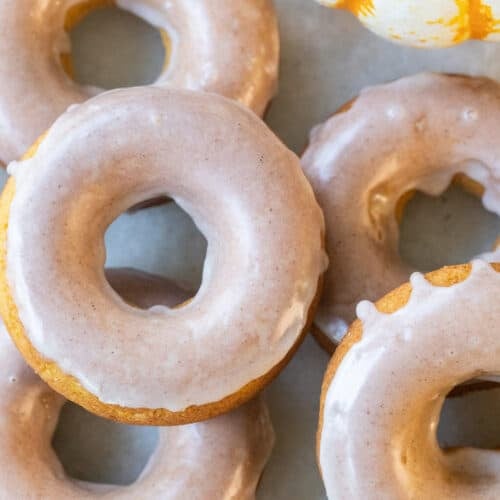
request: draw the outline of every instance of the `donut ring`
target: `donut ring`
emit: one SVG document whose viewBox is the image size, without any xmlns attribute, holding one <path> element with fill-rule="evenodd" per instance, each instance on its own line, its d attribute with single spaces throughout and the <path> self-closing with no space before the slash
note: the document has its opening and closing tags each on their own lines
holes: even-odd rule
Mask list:
<svg viewBox="0 0 500 500">
<path fill-rule="evenodd" d="M 114 4 L 135 14 L 159 29 L 163 35 L 168 61 L 163 72 L 154 84 L 218 93 L 241 102 L 259 114 L 263 114 L 276 88 L 279 57 L 279 38 L 276 16 L 272 0 L 211 0 L 166 2 L 161 0 L 3 0 L 0 4 L 0 83 L 0 162 L 6 164 L 19 158 L 36 139 L 71 105 L 82 102 L 101 90 L 78 85 L 68 75 L 71 62 L 68 30 L 90 11 L 101 6 Z"/>
<path fill-rule="evenodd" d="M 378 35 L 397 43 L 418 47 L 448 47 L 472 39 L 486 40 L 496 42 L 500 41 L 500 0 L 433 0 L 432 2 L 419 0 L 318 0 L 322 5 L 346 9 L 352 12 L 362 23 L 366 27 Z"/>
<path fill-rule="evenodd" d="M 354 317 L 355 305 L 362 299 L 374 300 L 407 280 L 413 270 L 401 260 L 398 250 L 399 230 L 398 218 L 409 193 L 419 190 L 434 196 L 444 191 L 458 174 L 464 174 L 475 182 L 468 182 L 465 187 L 481 196 L 486 209 L 500 215 L 500 145 L 494 132 L 500 120 L 500 84 L 488 79 L 430 74 L 421 74 L 384 85 L 365 89 L 360 96 L 312 132 L 309 145 L 302 158 L 302 165 L 325 215 L 327 252 L 332 262 L 325 278 L 325 285 L 315 322 L 325 346 L 330 350 L 339 342 Z"/>
<path fill-rule="evenodd" d="M 231 413 L 206 422 L 184 426 L 160 428 L 158 446 L 141 476 L 131 486 L 107 486 L 77 481 L 67 477 L 51 446 L 52 435 L 65 400 L 38 378 L 26 364 L 14 347 L 4 327 L 0 324 L 0 399 L 2 403 L 0 423 L 0 442 L 3 460 L 0 487 L 3 497 L 28 499 L 49 498 L 94 499 L 105 493 L 105 498 L 116 499 L 159 498 L 174 500 L 220 498 L 236 498 L 253 499 L 258 481 L 273 446 L 274 434 L 265 404 L 260 400 L 255 400 Z M 157 304 L 160 296 L 166 289 L 169 293 L 159 301 L 169 303 L 173 296 L 178 297 L 179 289 L 156 278 L 150 283 L 150 277 L 116 271 L 107 275 L 112 285 L 128 296 L 133 295 L 128 286 L 146 291 L 146 295 L 135 296 L 140 303 Z"/>
<path fill-rule="evenodd" d="M 498 331 L 500 284 L 500 264 L 489 265 L 483 261 L 476 261 L 471 265 L 448 267 L 424 276 L 415 272 L 410 282 L 392 292 L 375 304 L 364 302 L 358 306 L 359 320 L 354 322 L 327 369 L 322 390 L 318 442 L 319 463 L 329 499 L 344 498 L 356 499 L 375 498 L 393 499 L 418 498 L 491 499 L 500 497 L 500 454 L 499 450 L 457 449 L 445 452 L 438 447 L 435 435 L 441 408 L 447 393 L 457 384 L 484 374 L 500 375 L 500 338 Z"/>
<path fill-rule="evenodd" d="M 251 398 L 280 371 L 303 337 L 327 260 L 323 247 L 323 216 L 295 155 L 287 149 L 255 114 L 230 100 L 211 94 L 143 87 L 104 93 L 62 115 L 32 152 L 32 158 L 8 168 L 12 176 L 0 201 L 0 277 L 0 308 L 10 334 L 27 361 L 55 391 L 93 412 L 125 423 L 176 424 L 202 420 L 230 410 Z M 190 303 L 178 309 L 158 308 L 144 312 L 128 306 L 111 291 L 103 276 L 105 253 L 103 237 L 107 226 L 122 212 L 136 203 L 162 195 L 168 195 L 190 214 L 209 242 L 201 288 Z M 38 289 L 43 275 L 43 290 L 50 283 L 51 295 Z"/>
</svg>

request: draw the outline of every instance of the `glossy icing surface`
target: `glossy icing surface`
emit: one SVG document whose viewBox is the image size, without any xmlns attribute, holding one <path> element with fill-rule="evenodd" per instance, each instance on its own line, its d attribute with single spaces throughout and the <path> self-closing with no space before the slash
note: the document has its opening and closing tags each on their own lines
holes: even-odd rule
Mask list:
<svg viewBox="0 0 500 500">
<path fill-rule="evenodd" d="M 312 185 L 319 203 L 325 213 L 327 250 L 331 263 L 325 278 L 325 286 L 315 323 L 334 343 L 340 340 L 353 319 L 356 304 L 363 299 L 374 300 L 406 281 L 412 270 L 401 259 L 398 252 L 399 225 L 396 216 L 399 200 L 407 193 L 416 189 L 431 195 L 437 195 L 444 191 L 457 173 L 463 173 L 484 186 L 483 203 L 486 209 L 500 215 L 500 147 L 495 132 L 500 113 L 500 85 L 487 79 L 427 74 L 421 74 L 384 85 L 365 89 L 349 108 L 336 114 L 312 132 L 309 145 L 302 159 L 303 168 Z M 487 257 L 493 261 L 500 257 L 498 252 Z"/>
<path fill-rule="evenodd" d="M 259 114 L 263 113 L 275 91 L 278 70 L 279 44 L 276 16 L 271 0 L 211 0 L 168 2 L 161 0 L 117 0 L 116 5 L 128 10 L 169 34 L 171 41 L 170 63 L 154 84 L 220 93 L 243 103 Z M 81 87 L 69 78 L 62 67 L 60 56 L 71 52 L 69 37 L 64 29 L 66 13 L 70 7 L 84 2 L 77 0 L 5 0 L 0 3 L 0 26 L 2 34 L 0 45 L 0 162 L 5 163 L 19 158 L 28 148 L 70 105 L 82 102 L 101 89 Z"/>
<path fill-rule="evenodd" d="M 392 314 L 380 313 L 372 303 L 363 302 L 358 305 L 358 315 L 362 323 L 362 338 L 351 346 L 340 363 L 325 393 L 322 429 L 319 444 L 319 460 L 329 499 L 364 499 L 368 498 L 401 499 L 427 498 L 494 499 L 500 497 L 500 451 L 468 448 L 442 451 L 437 443 L 436 432 L 440 411 L 446 395 L 456 385 L 478 376 L 500 374 L 500 338 L 498 334 L 500 275 L 490 265 L 478 260 L 473 263 L 471 274 L 464 281 L 449 287 L 434 286 L 416 272 L 411 278 L 412 292 L 408 303 Z"/>
<path fill-rule="evenodd" d="M 274 436 L 266 406 L 261 400 L 256 400 L 227 415 L 202 423 L 160 429 L 158 446 L 142 474 L 134 484 L 125 487 L 96 485 L 74 481 L 67 477 L 51 446 L 52 434 L 57 424 L 60 410 L 65 400 L 53 391 L 34 374 L 14 347 L 2 324 L 0 330 L 0 445 L 2 449 L 0 473 L 1 498 L 22 498 L 27 500 L 45 498 L 55 499 L 133 499 L 142 498 L 180 500 L 187 498 L 196 500 L 240 498 L 250 500 L 255 498 L 255 488 L 273 446 Z M 177 287 L 160 278 L 140 273 L 114 269 L 106 274 L 111 284 L 120 294 L 133 300 L 135 304 L 145 307 L 161 303 L 173 304 L 172 297 L 178 298 L 181 293 Z"/>
<path fill-rule="evenodd" d="M 374 32 L 393 41 L 419 47 L 447 47 L 471 39 L 494 41 L 500 41 L 500 0 L 434 0 L 430 1 L 412 0 L 317 0 L 327 6 L 347 9 L 357 16 L 364 25 Z"/>
<path fill-rule="evenodd" d="M 286 356 L 300 337 L 317 290 L 318 281 L 328 262 L 323 249 L 323 217 L 296 156 L 284 147 L 256 115 L 236 103 L 214 95 L 149 87 L 113 91 L 96 97 L 63 115 L 52 127 L 33 158 L 10 166 L 16 193 L 10 207 L 6 256 L 9 287 L 29 342 L 46 359 L 56 361 L 63 372 L 76 378 L 83 387 L 104 402 L 130 407 L 180 411 L 190 406 L 217 402 L 268 372 Z M 131 307 L 113 294 L 102 275 L 105 258 L 103 235 L 109 224 L 128 207 L 162 194 L 170 195 L 193 219 L 209 243 L 201 288 L 192 301 L 177 310 L 159 306 L 145 312 Z M 52 294 L 45 293 L 49 282 Z"/>
</svg>

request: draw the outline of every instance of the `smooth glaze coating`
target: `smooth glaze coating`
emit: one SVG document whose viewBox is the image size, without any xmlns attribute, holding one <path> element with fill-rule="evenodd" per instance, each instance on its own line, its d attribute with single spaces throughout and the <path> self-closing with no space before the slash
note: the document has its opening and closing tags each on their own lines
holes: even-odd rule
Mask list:
<svg viewBox="0 0 500 500">
<path fill-rule="evenodd" d="M 158 445 L 144 471 L 134 484 L 127 486 L 106 486 L 74 481 L 66 476 L 51 446 L 52 435 L 58 421 L 60 410 L 65 400 L 41 381 L 26 364 L 14 347 L 2 323 L 0 329 L 0 446 L 2 450 L 0 472 L 0 497 L 8 499 L 20 498 L 24 500 L 47 499 L 55 500 L 70 499 L 139 499 L 185 500 L 254 499 L 256 486 L 273 445 L 274 435 L 266 407 L 261 400 L 256 400 L 227 415 L 202 423 L 160 429 Z M 174 305 L 179 296 L 188 297 L 176 286 L 160 278 L 140 273 L 113 269 L 107 275 L 112 286 L 123 296 L 135 299 L 133 303 L 146 307 L 161 303 Z"/>
<path fill-rule="evenodd" d="M 271 0 L 183 0 L 172 2 L 161 0 L 116 0 L 117 6 L 133 13 L 169 35 L 171 41 L 169 64 L 154 84 L 197 90 L 215 92 L 237 100 L 262 115 L 275 91 L 278 71 L 279 40 L 276 16 Z M 27 149 L 70 105 L 82 102 L 102 90 L 78 85 L 65 73 L 59 56 L 71 53 L 70 40 L 64 28 L 67 11 L 75 5 L 86 4 L 86 0 L 1 0 L 0 5 L 0 141 L 0 162 L 5 164 L 20 157 Z"/>
<path fill-rule="evenodd" d="M 351 0 L 317 0 L 324 5 L 346 9 L 350 11 L 369 29 L 379 35 L 395 42 L 418 47 L 448 47 L 470 39 L 475 39 L 491 41 L 500 41 L 500 0 Z"/>
<path fill-rule="evenodd" d="M 323 249 L 323 216 L 296 156 L 283 145 L 256 115 L 231 100 L 216 95 L 147 87 L 112 91 L 98 96 L 61 116 L 49 131 L 32 158 L 8 167 L 13 176 L 2 200 L 15 190 L 8 218 L 6 258 L 8 288 L 6 300 L 15 302 L 3 312 L 11 335 L 22 322 L 23 336 L 45 360 L 54 360 L 64 374 L 74 377 L 83 388 L 102 402 L 128 408 L 164 409 L 178 413 L 196 408 L 213 403 L 214 413 L 229 410 L 217 402 L 234 394 L 250 398 L 277 370 L 301 340 L 327 259 Z M 157 307 L 145 312 L 130 307 L 111 293 L 102 273 L 105 257 L 103 234 L 111 222 L 129 206 L 167 193 L 193 218 L 209 243 L 201 287 L 194 299 L 179 309 Z M 24 350 L 27 361 L 36 364 Z M 194 418 L 207 418 L 202 412 Z"/>
<path fill-rule="evenodd" d="M 436 432 L 441 409 L 446 395 L 455 386 L 478 375 L 500 375 L 500 342 L 499 329 L 500 307 L 500 265 L 496 272 L 491 265 L 479 260 L 473 263 L 471 273 L 459 277 L 465 280 L 446 286 L 434 286 L 418 272 L 412 276 L 409 302 L 391 313 L 382 313 L 376 308 L 396 303 L 404 290 L 397 290 L 376 304 L 362 301 L 357 308 L 361 323 L 356 329 L 356 338 L 346 337 L 340 348 L 343 352 L 329 367 L 323 388 L 319 440 L 319 462 L 329 499 L 382 499 L 389 500 L 447 498 L 459 500 L 491 500 L 500 498 L 500 451 L 468 448 L 443 451 L 437 443 Z M 430 275 L 448 276 L 453 281 L 453 268 L 444 269 Z"/>
<path fill-rule="evenodd" d="M 399 200 L 408 192 L 419 190 L 430 195 L 438 195 L 444 191 L 457 173 L 463 173 L 484 186 L 483 203 L 486 209 L 500 215 L 500 145 L 496 131 L 500 121 L 500 84 L 488 79 L 428 74 L 421 74 L 388 84 L 366 89 L 348 106 L 312 132 L 309 145 L 301 161 L 325 215 L 327 251 L 331 261 L 315 324 L 332 342 L 338 343 L 353 319 L 356 305 L 362 299 L 374 300 L 407 280 L 412 271 L 402 260 L 398 251 L 399 227 L 396 215 Z M 492 253 L 488 258 L 493 261 L 497 259 Z"/>
</svg>

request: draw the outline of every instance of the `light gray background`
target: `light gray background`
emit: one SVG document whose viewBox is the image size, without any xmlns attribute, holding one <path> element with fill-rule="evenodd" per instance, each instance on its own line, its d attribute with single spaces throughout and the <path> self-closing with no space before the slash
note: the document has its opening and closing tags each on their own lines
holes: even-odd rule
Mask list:
<svg viewBox="0 0 500 500">
<path fill-rule="evenodd" d="M 500 45 L 469 43 L 452 49 L 427 51 L 399 47 L 377 38 L 365 30 L 349 14 L 320 7 L 312 0 L 276 0 L 281 32 L 282 52 L 280 89 L 267 116 L 267 123 L 289 147 L 299 153 L 307 142 L 308 131 L 367 85 L 384 82 L 423 70 L 489 75 L 500 79 Z M 315 440 L 320 384 L 329 357 L 309 337 L 295 358 L 268 390 L 267 395 L 277 436 L 276 446 L 258 491 L 258 500 L 323 499 L 324 493 L 315 462 Z M 500 232 L 499 217 L 484 212 L 479 201 L 452 188 L 437 201 L 418 197 L 410 203 L 402 229 L 401 253 L 419 269 L 431 269 L 447 262 L 458 262 L 487 249 Z M 129 265 L 179 279 L 192 286 L 199 282 L 206 242 L 185 214 L 171 204 L 121 216 L 107 233 L 108 266 Z M 73 34 L 75 65 L 81 82 L 111 87 L 142 83 L 153 80 L 161 67 L 163 54 L 157 33 L 131 16 L 105 10 L 89 17 Z M 102 421 L 69 404 L 63 412 L 62 423 L 54 440 L 69 469 L 80 477 L 101 481 L 127 482 L 137 476 L 154 445 L 155 431 L 147 428 L 132 428 Z M 442 441 L 448 445 L 465 441 L 500 446 L 500 390 L 455 400 L 445 408 L 446 425 L 440 431 Z"/>
</svg>

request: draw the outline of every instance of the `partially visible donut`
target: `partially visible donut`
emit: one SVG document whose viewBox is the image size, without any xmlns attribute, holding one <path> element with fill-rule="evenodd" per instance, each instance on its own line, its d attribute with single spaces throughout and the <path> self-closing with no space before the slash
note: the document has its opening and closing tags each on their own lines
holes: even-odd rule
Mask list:
<svg viewBox="0 0 500 500">
<path fill-rule="evenodd" d="M 489 79 L 433 74 L 419 74 L 390 83 L 366 89 L 338 113 L 312 131 L 309 145 L 302 158 L 302 165 L 325 215 L 327 252 L 332 263 L 325 277 L 325 286 L 314 324 L 323 343 L 331 352 L 341 339 L 354 316 L 356 304 L 363 299 L 374 300 L 407 280 L 412 270 L 399 256 L 399 219 L 408 196 L 416 190 L 437 196 L 458 176 L 460 182 L 480 196 L 486 209 L 500 215 L 500 145 L 496 132 L 500 119 L 500 84 Z M 500 260 L 500 252 L 487 256 L 490 261 Z"/>
<path fill-rule="evenodd" d="M 318 443 L 319 464 L 329 499 L 364 500 L 370 498 L 393 500 L 443 498 L 470 500 L 496 499 L 500 497 L 500 451 L 468 448 L 444 451 L 438 446 L 436 434 L 442 403 L 451 389 L 465 381 L 484 375 L 500 375 L 500 340 L 498 323 L 500 316 L 500 264 L 490 264 L 477 260 L 471 265 L 447 267 L 424 276 L 416 272 L 408 283 L 390 293 L 376 303 L 362 302 L 358 307 L 358 320 L 354 322 L 336 352 L 327 370 L 322 388 Z"/>
<path fill-rule="evenodd" d="M 52 435 L 58 421 L 60 410 L 65 400 L 39 379 L 25 363 L 13 345 L 4 327 L 0 323 L 0 445 L 1 449 L 0 488 L 2 498 L 32 500 L 43 498 L 52 499 L 87 499 L 104 498 L 112 500 L 124 499 L 200 500 L 228 498 L 254 500 L 256 486 L 273 445 L 274 435 L 266 406 L 259 398 L 228 414 L 202 423 L 160 429 L 158 446 L 140 477 L 131 486 L 107 486 L 73 480 L 66 476 L 51 446 Z M 111 285 L 125 297 L 133 297 L 137 305 L 148 307 L 161 303 L 175 304 L 181 292 L 175 285 L 158 277 L 122 270 L 114 270 L 107 275 Z M 170 291 L 166 297 L 161 294 Z"/>
<path fill-rule="evenodd" d="M 0 163 L 6 164 L 19 158 L 35 140 L 71 105 L 82 102 L 102 89 L 84 87 L 75 83 L 67 74 L 71 50 L 67 30 L 89 11 L 103 5 L 114 4 L 135 14 L 159 29 L 169 43 L 167 49 L 168 63 L 154 85 L 214 92 L 239 101 L 255 111 L 259 116 L 263 114 L 276 89 L 279 58 L 279 38 L 275 11 L 271 0 L 211 0 L 166 2 L 161 0 L 1 0 L 0 5 L 0 143 Z"/>
<path fill-rule="evenodd" d="M 470 39 L 475 39 L 500 42 L 500 0 L 434 0 L 430 1 L 420 0 L 317 0 L 322 4 L 332 7 L 342 8 L 350 11 L 369 29 L 379 35 L 394 42 L 419 47 L 445 47 L 454 45 Z"/>
</svg>

